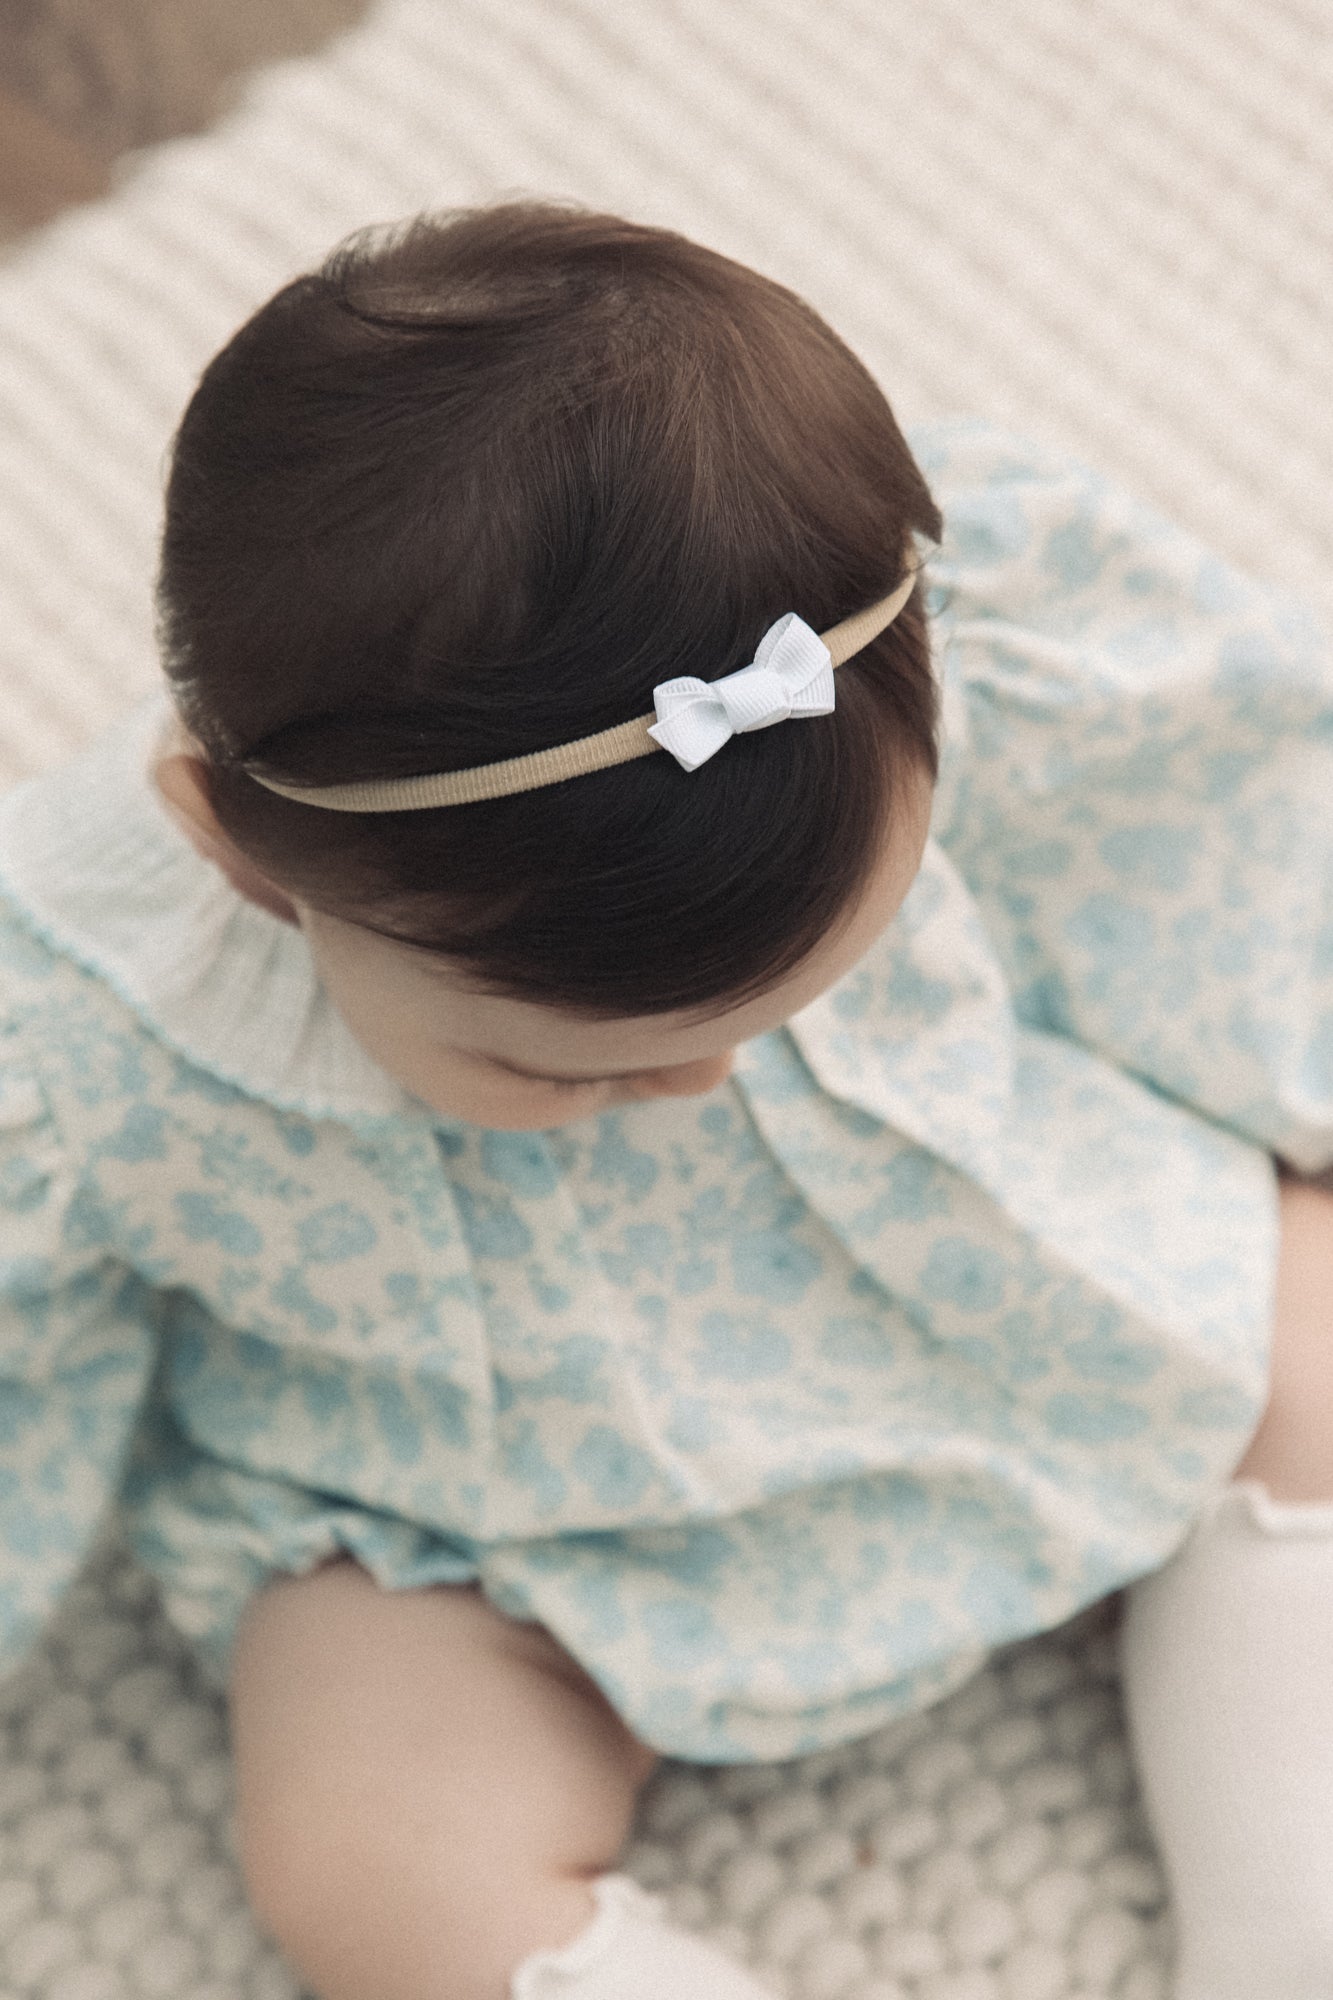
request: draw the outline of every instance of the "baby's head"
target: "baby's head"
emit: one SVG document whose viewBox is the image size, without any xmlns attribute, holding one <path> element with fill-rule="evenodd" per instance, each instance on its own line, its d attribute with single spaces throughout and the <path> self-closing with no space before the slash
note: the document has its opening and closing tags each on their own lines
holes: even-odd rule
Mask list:
<svg viewBox="0 0 1333 2000">
<path fill-rule="evenodd" d="M 506 1129 L 549 1128 L 634 1097 L 715 1087 L 737 1043 L 783 1022 L 849 970 L 896 911 L 919 865 L 935 768 L 936 696 L 921 585 L 890 625 L 837 670 L 834 713 L 740 733 L 692 772 L 666 750 L 498 799 L 412 811 L 341 812 L 275 794 L 255 774 L 304 787 L 467 769 L 563 744 L 652 712 L 654 686 L 682 674 L 712 681 L 747 664 L 769 625 L 791 610 L 819 633 L 888 594 L 906 575 L 910 533 L 938 542 L 942 520 L 879 388 L 811 308 L 772 280 L 675 234 L 562 204 L 516 201 L 362 234 L 263 306 L 210 364 L 180 424 L 168 490 L 158 606 L 163 659 L 190 742 L 159 766 L 159 784 L 198 845 L 255 899 L 302 925 L 332 1001 L 372 1057 L 443 1113 Z"/>
</svg>

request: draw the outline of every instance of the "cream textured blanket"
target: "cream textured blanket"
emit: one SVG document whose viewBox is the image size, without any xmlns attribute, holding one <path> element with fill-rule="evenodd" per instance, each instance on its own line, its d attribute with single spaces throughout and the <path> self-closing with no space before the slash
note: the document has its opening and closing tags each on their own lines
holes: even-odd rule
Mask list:
<svg viewBox="0 0 1333 2000">
<path fill-rule="evenodd" d="M 112 199 L 52 226 L 0 271 L 0 783 L 55 762 L 153 682 L 150 580 L 164 447 L 197 370 L 252 305 L 352 227 L 414 209 L 519 192 L 562 194 L 680 228 L 763 268 L 807 295 L 875 368 L 903 421 L 976 410 L 1092 458 L 1249 569 L 1333 605 L 1333 21 L 1313 0 L 614 0 L 393 0 L 319 58 L 267 72 L 224 127 L 133 161 Z M 1165 1994 L 1170 1919 L 1125 1752 L 1115 1679 L 1114 1606 L 1100 1606 L 1067 1629 L 1009 1650 L 945 1705 L 846 1750 L 785 1767 L 663 1771 L 647 1795 L 627 1866 L 798 2000 L 1149 2000 Z M 110 1542 L 29 1668 L 0 1692 L 0 1994 L 10 2000 L 291 2000 L 293 1985 L 246 1915 L 230 1846 L 224 1723 L 138 1576 Z"/>
</svg>

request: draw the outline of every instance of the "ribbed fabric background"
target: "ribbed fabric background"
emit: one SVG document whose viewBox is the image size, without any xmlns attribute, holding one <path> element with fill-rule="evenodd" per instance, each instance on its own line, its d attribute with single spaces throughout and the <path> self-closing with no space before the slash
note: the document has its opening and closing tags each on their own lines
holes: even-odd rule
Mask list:
<svg viewBox="0 0 1333 2000">
<path fill-rule="evenodd" d="M 132 161 L 112 199 L 55 224 L 0 268 L 0 783 L 53 763 L 153 682 L 150 587 L 164 450 L 192 379 L 244 313 L 347 230 L 415 208 L 517 193 L 562 194 L 681 228 L 766 270 L 808 296 L 875 368 L 902 420 L 974 410 L 1082 452 L 1246 566 L 1333 609 L 1333 24 L 1322 0 L 649 0 L 393 0 L 320 57 L 268 72 L 221 128 Z M 1009 1651 L 941 1708 L 830 1757 L 720 1774 L 667 1768 L 647 1796 L 628 1866 L 757 1965 L 790 2000 L 1140 2000 L 1163 1996 L 1170 1923 L 1119 1729 L 1111 1606 Z M 245 1914 L 226 1827 L 230 1795 L 222 1721 L 136 1572 L 108 1545 L 29 1668 L 0 1692 L 0 1983 L 5 2000 L 291 2000 L 292 1984 Z"/>
</svg>

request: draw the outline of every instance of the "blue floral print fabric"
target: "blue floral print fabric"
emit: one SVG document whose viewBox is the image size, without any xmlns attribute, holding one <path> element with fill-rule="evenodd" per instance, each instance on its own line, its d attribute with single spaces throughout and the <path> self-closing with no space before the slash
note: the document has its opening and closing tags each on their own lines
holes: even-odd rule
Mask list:
<svg viewBox="0 0 1333 2000">
<path fill-rule="evenodd" d="M 1165 1559 L 1242 1455 L 1265 1404 L 1276 1235 L 1274 1153 L 1309 1172 L 1333 1161 L 1333 657 L 1311 612 L 1246 578 L 1088 468 L 978 421 L 923 427 L 911 439 L 948 522 L 929 574 L 947 737 L 931 842 L 906 904 L 855 969 L 785 1027 L 741 1046 L 733 1078 L 703 1099 L 662 1098 L 544 1133 L 500 1133 L 444 1119 L 403 1093 L 361 1053 L 319 992 L 300 934 L 239 899 L 171 827 L 143 773 L 163 703 L 148 703 L 69 767 L 0 800 L 0 1628 L 6 1662 L 19 1658 L 110 1507 L 117 1508 L 176 1620 L 222 1677 L 242 1608 L 267 1577 L 349 1549 L 389 1588 L 476 1580 L 506 1613 L 545 1622 L 649 1744 L 703 1762 L 786 1757 L 845 1741 L 957 1687 L 995 1645 L 1049 1626 Z"/>
</svg>

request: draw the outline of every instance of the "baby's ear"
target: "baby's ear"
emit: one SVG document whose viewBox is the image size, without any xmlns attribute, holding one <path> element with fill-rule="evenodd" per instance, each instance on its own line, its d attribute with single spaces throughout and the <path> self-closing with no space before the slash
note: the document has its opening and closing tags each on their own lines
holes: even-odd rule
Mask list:
<svg viewBox="0 0 1333 2000">
<path fill-rule="evenodd" d="M 177 826 L 204 860 L 217 867 L 234 889 L 248 900 L 292 925 L 300 925 L 297 909 L 277 885 L 264 875 L 236 846 L 216 819 L 205 781 L 206 763 L 192 748 L 176 748 L 176 741 L 189 742 L 183 735 L 160 748 L 151 766 L 151 777 L 162 802 Z"/>
</svg>

